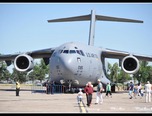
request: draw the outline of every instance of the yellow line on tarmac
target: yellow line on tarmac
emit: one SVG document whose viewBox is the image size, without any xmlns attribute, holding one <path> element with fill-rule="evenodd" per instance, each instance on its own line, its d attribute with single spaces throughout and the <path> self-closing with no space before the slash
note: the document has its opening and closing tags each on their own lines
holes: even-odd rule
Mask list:
<svg viewBox="0 0 152 116">
<path fill-rule="evenodd" d="M 80 106 L 82 113 L 86 113 L 86 111 L 82 102 L 81 100 L 80 105 Z"/>
</svg>

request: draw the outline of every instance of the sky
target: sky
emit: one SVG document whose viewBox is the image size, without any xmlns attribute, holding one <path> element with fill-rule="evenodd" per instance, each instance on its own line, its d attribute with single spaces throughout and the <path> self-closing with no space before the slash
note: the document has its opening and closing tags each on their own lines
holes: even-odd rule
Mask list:
<svg viewBox="0 0 152 116">
<path fill-rule="evenodd" d="M 118 22 L 100 21 L 96 21 L 94 46 L 99 47 L 107 48 L 145 55 L 152 55 L 152 3 L 0 3 L 0 54 L 12 54 L 14 53 L 31 51 L 54 47 L 57 47 L 64 43 L 73 41 L 76 42 L 80 42 L 86 44 L 88 43 L 90 21 L 67 22 L 53 23 L 48 23 L 47 20 L 59 18 L 69 17 L 76 16 L 91 14 L 91 10 L 95 10 L 97 15 L 102 15 L 140 20 L 144 21 L 144 23 L 132 23 Z"/>
</svg>

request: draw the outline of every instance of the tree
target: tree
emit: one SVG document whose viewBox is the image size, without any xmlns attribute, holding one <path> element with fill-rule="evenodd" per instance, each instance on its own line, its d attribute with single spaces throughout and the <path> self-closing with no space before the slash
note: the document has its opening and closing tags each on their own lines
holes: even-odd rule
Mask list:
<svg viewBox="0 0 152 116">
<path fill-rule="evenodd" d="M 148 66 L 148 62 L 146 61 L 140 61 L 139 64 L 140 62 L 140 67 L 138 72 L 132 76 L 138 80 L 138 82 L 142 82 L 145 83 L 145 82 L 152 77 L 150 77 L 151 75 L 151 66 Z"/>
<path fill-rule="evenodd" d="M 22 72 L 18 71 L 14 68 L 13 67 L 13 71 L 12 75 L 11 75 L 14 80 L 15 81 L 19 80 L 20 82 L 21 83 L 26 82 L 27 72 Z"/>
<path fill-rule="evenodd" d="M 44 81 L 45 75 L 49 73 L 49 69 L 48 65 L 45 65 L 43 58 L 42 60 L 41 58 L 40 63 L 36 63 L 34 67 L 32 72 L 30 72 L 28 76 L 29 76 L 30 80 L 31 80 L 35 79 L 40 80 L 41 83 L 43 79 Z"/>
<path fill-rule="evenodd" d="M 7 66 L 5 62 L 0 62 L 0 80 L 7 80 L 8 83 L 9 79 L 11 79 L 11 73 L 7 70 Z"/>
<path fill-rule="evenodd" d="M 118 75 L 118 81 L 119 83 L 123 83 L 131 79 L 130 75 L 126 73 L 121 69 L 120 68 L 120 73 Z"/>
<path fill-rule="evenodd" d="M 112 80 L 112 81 L 117 83 L 118 81 L 118 73 L 120 70 L 118 66 L 118 63 L 114 63 L 114 65 L 112 67 L 110 73 L 111 71 L 110 76 Z"/>
<path fill-rule="evenodd" d="M 112 66 L 108 61 L 108 67 L 107 71 L 107 75 L 111 80 L 111 76 L 110 75 Z"/>
<path fill-rule="evenodd" d="M 152 66 L 149 66 L 149 77 L 146 79 L 150 81 L 151 84 L 152 82 Z"/>
<path fill-rule="evenodd" d="M 121 67 L 118 66 L 118 63 L 114 63 L 112 66 L 109 62 L 108 65 L 108 76 L 112 82 L 121 83 L 127 82 L 126 81 L 131 79 L 130 75 L 124 72 L 121 68 Z"/>
<path fill-rule="evenodd" d="M 28 75 L 29 80 L 33 81 L 31 82 L 34 83 L 35 78 L 36 80 L 36 76 L 34 72 L 35 71 L 31 71 Z"/>
</svg>

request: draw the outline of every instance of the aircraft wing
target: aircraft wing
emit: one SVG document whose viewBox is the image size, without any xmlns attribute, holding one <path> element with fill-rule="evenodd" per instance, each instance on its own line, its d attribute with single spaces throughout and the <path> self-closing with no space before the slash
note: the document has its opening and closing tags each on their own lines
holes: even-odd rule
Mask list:
<svg viewBox="0 0 152 116">
<path fill-rule="evenodd" d="M 110 49 L 105 48 L 107 49 L 102 49 L 102 57 L 107 58 L 111 58 L 122 59 L 127 56 L 131 55 L 135 57 L 140 60 L 147 61 L 152 61 L 152 56 L 138 54 L 126 52 L 124 51 L 122 51 Z"/>
<path fill-rule="evenodd" d="M 38 50 L 22 53 L 10 54 L 4 55 L 0 55 L 0 61 L 5 61 L 9 67 L 10 63 L 11 65 L 11 61 L 13 61 L 17 56 L 21 54 L 25 54 L 30 56 L 34 59 L 39 58 L 43 58 L 43 59 L 51 57 L 52 53 L 54 52 L 55 48 L 49 48 L 47 49 Z"/>
</svg>

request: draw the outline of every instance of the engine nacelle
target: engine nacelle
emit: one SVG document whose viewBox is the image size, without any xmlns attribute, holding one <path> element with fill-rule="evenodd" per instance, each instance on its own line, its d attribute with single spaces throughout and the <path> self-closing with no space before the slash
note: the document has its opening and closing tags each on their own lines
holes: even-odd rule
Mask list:
<svg viewBox="0 0 152 116">
<path fill-rule="evenodd" d="M 139 61 L 136 57 L 129 55 L 131 56 L 127 56 L 122 59 L 122 63 L 121 64 L 123 71 L 127 73 L 132 74 L 136 73 L 139 69 Z"/>
<path fill-rule="evenodd" d="M 20 54 L 22 55 L 18 55 L 15 59 L 14 62 L 14 66 L 16 70 L 23 72 L 32 70 L 34 66 L 33 58 L 30 56 L 26 54 Z"/>
</svg>

